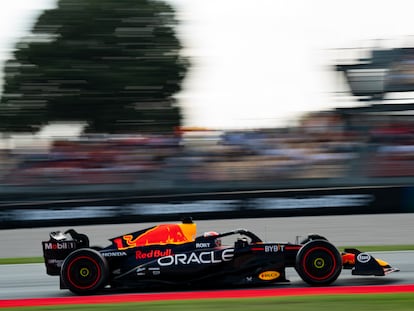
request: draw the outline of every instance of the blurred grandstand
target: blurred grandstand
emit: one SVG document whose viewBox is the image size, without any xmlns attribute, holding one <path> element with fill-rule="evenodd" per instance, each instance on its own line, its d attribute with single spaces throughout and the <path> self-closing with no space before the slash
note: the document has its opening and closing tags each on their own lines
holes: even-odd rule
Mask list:
<svg viewBox="0 0 414 311">
<path fill-rule="evenodd" d="M 312 113 L 302 120 L 301 126 L 293 128 L 246 131 L 184 131 L 172 136 L 159 135 L 129 136 L 82 137 L 75 139 L 53 141 L 50 147 L 41 149 L 19 148 L 2 151 L 1 189 L 3 193 L 45 191 L 49 197 L 70 193 L 102 192 L 103 196 L 117 191 L 138 194 L 148 193 L 199 192 L 217 190 L 273 189 L 289 187 L 372 184 L 399 181 L 403 178 L 414 177 L 414 118 L 391 116 L 364 118 L 364 123 L 358 123 L 358 114 L 351 119 L 341 111 Z"/>
<path fill-rule="evenodd" d="M 174 135 L 157 134 L 80 136 L 76 138 L 55 140 L 42 149 L 37 145 L 13 148 L 4 148 L 1 152 L 0 193 L 11 198 L 24 194 L 41 194 L 45 197 L 67 197 L 86 196 L 91 193 L 99 193 L 103 196 L 109 196 L 115 193 L 146 194 L 161 194 L 264 189 L 276 189 L 298 187 L 325 187 L 342 185 L 351 186 L 402 183 L 414 177 L 414 101 L 402 104 L 385 101 L 386 94 L 393 92 L 414 92 L 414 49 L 402 48 L 386 50 L 373 50 L 370 58 L 357 59 L 354 63 L 337 65 L 336 70 L 344 73 L 353 95 L 363 101 L 360 107 L 342 108 L 305 115 L 298 126 L 290 128 L 225 131 L 202 129 L 178 129 Z"/>
</svg>

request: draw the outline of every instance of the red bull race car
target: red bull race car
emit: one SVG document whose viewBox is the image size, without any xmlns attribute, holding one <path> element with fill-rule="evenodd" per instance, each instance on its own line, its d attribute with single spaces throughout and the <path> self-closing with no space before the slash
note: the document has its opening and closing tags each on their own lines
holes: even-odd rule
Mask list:
<svg viewBox="0 0 414 311">
<path fill-rule="evenodd" d="M 356 249 L 347 249 L 342 253 L 324 237 L 317 235 L 310 235 L 301 242 L 294 243 L 264 242 L 254 233 L 244 229 L 240 229 L 222 233 L 210 232 L 197 236 L 195 223 L 190 219 L 185 219 L 182 223 L 172 224 L 162 224 L 110 239 L 110 245 L 106 247 L 91 247 L 87 235 L 79 233 L 72 229 L 65 232 L 50 232 L 50 240 L 42 242 L 43 252 L 47 274 L 60 276 L 60 289 L 67 289 L 77 294 L 90 294 L 106 288 L 133 288 L 159 286 L 205 286 L 212 287 L 223 286 L 262 285 L 280 282 L 288 282 L 285 271 L 287 267 L 295 268 L 299 276 L 308 284 L 317 286 L 328 285 L 335 281 L 343 269 L 352 269 L 352 275 L 369 275 L 382 276 L 399 270 L 392 267 L 386 262 Z M 229 240 L 228 236 L 233 242 L 225 246 L 223 240 Z"/>
</svg>

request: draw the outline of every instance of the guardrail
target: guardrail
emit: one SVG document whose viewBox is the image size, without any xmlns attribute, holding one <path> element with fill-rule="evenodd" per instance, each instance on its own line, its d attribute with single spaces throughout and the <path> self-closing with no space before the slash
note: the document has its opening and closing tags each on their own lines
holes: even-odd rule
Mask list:
<svg viewBox="0 0 414 311">
<path fill-rule="evenodd" d="M 401 185 L 380 185 L 376 186 L 352 186 L 293 189 L 207 192 L 199 193 L 155 195 L 128 196 L 124 195 L 113 198 L 99 198 L 35 201 L 3 202 L 0 206 L 0 229 L 44 227 L 53 226 L 68 226 L 94 224 L 122 223 L 177 220 L 184 216 L 191 216 L 195 219 L 212 219 L 302 216 L 315 215 L 368 214 L 414 212 L 414 187 Z"/>
</svg>

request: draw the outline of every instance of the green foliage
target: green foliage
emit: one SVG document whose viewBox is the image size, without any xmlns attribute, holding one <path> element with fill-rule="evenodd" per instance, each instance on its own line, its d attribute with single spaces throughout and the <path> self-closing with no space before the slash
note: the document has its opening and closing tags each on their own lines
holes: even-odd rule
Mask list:
<svg viewBox="0 0 414 311">
<path fill-rule="evenodd" d="M 354 246 L 340 247 L 340 250 L 344 250 L 346 248 L 355 248 L 360 250 L 364 252 L 378 252 L 399 251 L 403 251 L 414 250 L 414 245 L 375 245 L 371 246 Z"/>
<path fill-rule="evenodd" d="M 43 257 L 23 257 L 19 258 L 0 258 L 0 264 L 22 264 L 39 263 L 43 263 L 44 261 Z"/>
<path fill-rule="evenodd" d="M 12 132 L 35 131 L 50 121 L 88 121 L 87 131 L 114 133 L 141 131 L 169 132 L 181 123 L 181 113 L 172 96 L 181 89 L 181 84 L 188 67 L 188 60 L 180 55 L 181 45 L 175 33 L 176 22 L 173 8 L 164 2 L 153 0 L 59 0 L 56 8 L 44 11 L 39 17 L 33 27 L 31 35 L 21 40 L 16 46 L 15 54 L 5 65 L 5 85 L 0 104 L 0 131 Z"/>
</svg>

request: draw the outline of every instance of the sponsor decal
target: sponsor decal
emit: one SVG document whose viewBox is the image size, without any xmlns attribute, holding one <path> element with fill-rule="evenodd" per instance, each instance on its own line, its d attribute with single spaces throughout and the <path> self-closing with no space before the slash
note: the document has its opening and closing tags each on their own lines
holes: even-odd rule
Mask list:
<svg viewBox="0 0 414 311">
<path fill-rule="evenodd" d="M 160 268 L 149 268 L 148 271 L 152 272 L 152 273 L 154 276 L 159 275 L 160 275 Z"/>
<path fill-rule="evenodd" d="M 258 277 L 262 280 L 268 281 L 273 280 L 279 278 L 280 274 L 279 272 L 275 271 L 265 271 L 261 273 L 260 273 Z"/>
<path fill-rule="evenodd" d="M 146 273 L 146 268 L 144 267 L 139 267 L 138 269 L 137 267 L 136 273 L 138 276 L 142 276 L 146 274 L 145 271 Z"/>
<path fill-rule="evenodd" d="M 49 259 L 48 258 L 47 263 L 51 265 L 55 265 L 57 267 L 61 267 L 63 263 L 64 260 L 54 259 Z"/>
<path fill-rule="evenodd" d="M 100 253 L 103 255 L 101 256 L 108 257 L 118 257 L 127 256 L 127 253 L 122 251 L 116 251 L 112 252 L 106 252 Z"/>
<path fill-rule="evenodd" d="M 160 244 L 182 244 L 190 241 L 181 228 L 180 225 L 174 224 L 169 224 L 167 225 L 159 225 L 152 228 L 137 236 L 130 234 L 125 235 L 119 238 L 114 239 L 113 241 L 116 246 L 119 250 L 125 250 L 131 248 L 143 246 L 153 245 Z"/>
<path fill-rule="evenodd" d="M 361 253 L 357 256 L 357 260 L 362 263 L 367 263 L 371 260 L 371 256 L 369 254 L 365 253 Z"/>
<path fill-rule="evenodd" d="M 172 254 L 172 249 L 168 248 L 169 249 L 161 250 L 153 250 L 145 252 L 144 252 L 140 250 L 136 251 L 136 259 L 146 259 L 157 258 L 167 256 L 171 256 Z"/>
<path fill-rule="evenodd" d="M 199 242 L 201 243 L 196 243 L 196 248 L 210 248 L 211 243 L 206 243 L 208 242 L 203 243 Z"/>
<path fill-rule="evenodd" d="M 267 252 L 283 252 L 284 250 L 285 245 L 273 244 L 275 245 L 265 245 L 264 251 Z"/>
<path fill-rule="evenodd" d="M 341 194 L 339 195 L 313 196 L 302 198 L 295 197 L 289 198 L 260 198 L 253 200 L 256 209 L 262 209 L 269 210 L 277 209 L 320 208 L 337 208 L 367 206 L 374 201 L 375 197 L 369 194 Z"/>
<path fill-rule="evenodd" d="M 179 203 L 147 203 L 133 204 L 125 207 L 126 212 L 131 215 L 148 215 L 150 214 L 157 215 L 182 213 L 187 214 L 195 211 L 200 212 L 232 211 L 237 209 L 240 204 L 240 200 L 198 200 L 200 201 L 195 201 Z"/>
<path fill-rule="evenodd" d="M 43 244 L 44 250 L 58 250 L 75 249 L 76 247 L 76 243 L 73 241 L 67 241 L 65 242 L 44 242 Z"/>
<path fill-rule="evenodd" d="M 119 207 L 105 206 L 83 206 L 81 207 L 76 207 L 53 209 L 16 209 L 11 211 L 11 219 L 15 220 L 24 221 L 38 221 L 68 219 L 80 219 L 85 218 L 89 219 L 100 218 L 110 218 L 118 215 L 118 211 Z"/>
<path fill-rule="evenodd" d="M 168 256 L 163 257 L 158 259 L 158 264 L 161 266 L 182 265 L 197 264 L 214 264 L 229 261 L 233 259 L 234 253 L 234 249 L 226 249 L 221 252 L 209 251 L 211 252 L 193 252 L 188 254 L 184 253 L 185 254 L 179 254 Z"/>
</svg>

